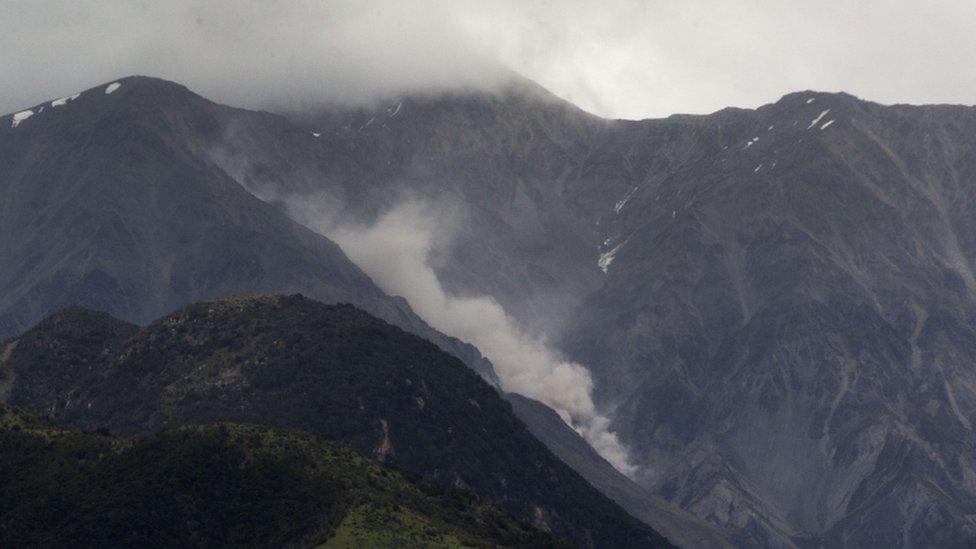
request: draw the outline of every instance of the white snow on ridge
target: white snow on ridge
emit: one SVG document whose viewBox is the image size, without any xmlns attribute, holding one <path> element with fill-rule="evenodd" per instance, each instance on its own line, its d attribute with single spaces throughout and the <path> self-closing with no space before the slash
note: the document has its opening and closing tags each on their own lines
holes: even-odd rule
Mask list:
<svg viewBox="0 0 976 549">
<path fill-rule="evenodd" d="M 810 129 L 817 125 L 830 111 L 831 109 L 828 108 L 820 113 L 810 124 L 807 129 Z"/>
<path fill-rule="evenodd" d="M 629 194 L 628 196 L 617 202 L 614 207 L 614 211 L 617 215 L 625 205 L 629 198 Z"/>
<path fill-rule="evenodd" d="M 111 84 L 110 84 L 105 88 L 104 93 L 107 94 L 111 94 L 115 91 L 120 88 L 121 84 L 119 82 L 115 82 Z"/>
<path fill-rule="evenodd" d="M 606 274 L 610 265 L 613 261 L 616 254 L 623 245 L 623 242 L 609 251 L 601 254 L 598 261 L 598 265 L 603 272 Z"/>
<path fill-rule="evenodd" d="M 821 126 L 820 130 L 824 130 L 827 128 L 835 122 L 835 120 L 831 119 L 833 120 L 830 120 Z"/>
<path fill-rule="evenodd" d="M 70 101 L 74 100 L 80 97 L 80 92 L 71 96 L 61 98 L 55 100 L 50 103 L 51 107 L 57 107 L 66 105 Z"/>
<path fill-rule="evenodd" d="M 616 204 L 614 208 L 615 215 L 619 213 L 629 200 L 639 188 L 640 185 L 636 186 L 629 192 L 620 200 Z"/>
<path fill-rule="evenodd" d="M 12 128 L 16 128 L 22 122 L 26 120 L 35 114 L 33 110 L 26 110 L 17 113 L 13 115 L 11 126 Z"/>
</svg>

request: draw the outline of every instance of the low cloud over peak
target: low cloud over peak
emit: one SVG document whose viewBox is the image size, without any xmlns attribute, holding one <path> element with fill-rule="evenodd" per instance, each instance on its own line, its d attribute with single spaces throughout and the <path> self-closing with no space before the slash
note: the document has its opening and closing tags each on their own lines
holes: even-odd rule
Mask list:
<svg viewBox="0 0 976 549">
<path fill-rule="evenodd" d="M 0 43 L 9 54 L 0 64 L 5 76 L 2 108 L 5 112 L 52 97 L 57 97 L 128 74 L 150 74 L 184 84 L 206 96 L 230 104 L 255 108 L 279 108 L 318 102 L 362 104 L 400 94 L 469 89 L 490 90 L 508 81 L 515 73 L 501 65 L 491 51 L 478 45 L 461 27 L 453 2 L 424 2 L 424 8 L 409 2 L 265 2 L 245 4 L 226 2 L 123 2 L 99 4 L 67 2 L 23 3 L 7 10 L 18 13 Z"/>
<path fill-rule="evenodd" d="M 976 103 L 976 72 L 965 69 L 976 63 L 976 49 L 970 46 L 976 15 L 969 0 L 953 0 L 924 4 L 902 0 L 783 2 L 704 0 L 692 3 L 616 0 L 600 3 L 582 0 L 477 2 L 473 0 L 236 2 L 51 0 L 6 2 L 0 31 L 0 111 L 9 112 L 128 74 L 150 74 L 177 81 L 212 99 L 245 107 L 271 108 L 313 102 L 364 103 L 399 94 L 498 87 L 516 71 L 589 111 L 606 117 L 658 117 L 678 112 L 707 113 L 729 106 L 754 107 L 800 89 L 842 90 L 883 103 Z"/>
</svg>

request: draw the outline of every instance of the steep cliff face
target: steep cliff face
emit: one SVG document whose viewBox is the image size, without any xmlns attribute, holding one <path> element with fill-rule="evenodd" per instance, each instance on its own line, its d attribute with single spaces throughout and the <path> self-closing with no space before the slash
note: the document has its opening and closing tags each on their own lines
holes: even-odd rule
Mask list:
<svg viewBox="0 0 976 549">
<path fill-rule="evenodd" d="M 749 540 L 738 539 L 737 532 L 728 531 L 707 522 L 655 496 L 618 471 L 598 453 L 552 409 L 538 402 L 520 395 L 510 393 L 504 396 L 512 405 L 513 412 L 526 424 L 527 428 L 557 456 L 589 482 L 631 514 L 653 527 L 670 541 L 680 547 L 717 548 L 730 548 Z"/>
<path fill-rule="evenodd" d="M 270 196 L 326 196 L 349 205 L 343 215 L 367 222 L 405 196 L 452 201 L 468 212 L 455 244 L 444 246 L 432 264 L 445 285 L 461 295 L 491 295 L 526 326 L 559 341 L 561 350 L 593 371 L 600 403 L 614 411 L 614 426 L 631 446 L 645 486 L 716 523 L 738 528 L 755 543 L 800 543 L 815 539 L 859 545 L 877 540 L 913 544 L 939 533 L 947 540 L 973 536 L 973 464 L 970 450 L 976 401 L 971 336 L 973 291 L 976 110 L 962 106 L 880 106 L 844 94 L 798 93 L 756 110 L 729 109 L 710 115 L 642 121 L 599 121 L 522 85 L 507 95 L 410 98 L 376 109 L 292 117 L 319 136 L 329 158 L 316 178 L 266 156 L 234 177 Z M 535 248 L 494 242 L 534 242 Z"/>
<path fill-rule="evenodd" d="M 618 425 L 647 465 L 642 481 L 670 499 L 716 522 L 775 531 L 774 538 L 814 538 L 855 545 L 948 542 L 973 536 L 973 470 L 971 422 L 975 411 L 972 327 L 973 195 L 976 190 L 976 110 L 959 107 L 881 107 L 846 95 L 795 94 L 751 114 L 706 157 L 641 184 L 615 216 L 607 234 L 615 251 L 605 285 L 588 299 L 566 344 L 599 375 L 604 398 L 617 406 Z"/>
</svg>

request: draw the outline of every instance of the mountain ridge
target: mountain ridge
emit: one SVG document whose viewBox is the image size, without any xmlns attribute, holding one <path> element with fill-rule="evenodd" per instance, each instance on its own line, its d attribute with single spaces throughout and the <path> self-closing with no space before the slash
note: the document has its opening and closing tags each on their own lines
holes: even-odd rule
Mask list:
<svg viewBox="0 0 976 549">
<path fill-rule="evenodd" d="M 558 96 L 539 84 L 525 77 L 516 77 L 497 89 L 435 92 L 420 94 L 395 94 L 382 101 L 378 100 L 367 105 L 347 106 L 325 103 L 321 108 L 326 112 L 332 109 L 367 112 L 385 109 L 405 98 L 434 103 L 445 98 L 458 97 L 519 97 L 523 100 L 539 102 L 577 111 L 590 118 L 608 122 L 632 124 L 706 119 L 718 115 L 755 112 L 799 98 L 839 98 L 877 107 L 900 109 L 976 109 L 976 104 L 952 103 L 883 103 L 863 98 L 850 92 L 807 89 L 787 92 L 775 100 L 753 107 L 728 106 L 709 113 L 687 113 L 677 112 L 660 117 L 626 118 L 606 117 L 585 111 L 568 100 Z M 54 112 L 85 95 L 105 91 L 111 84 L 121 84 L 110 95 L 125 83 L 152 83 L 156 89 L 170 90 L 170 97 L 192 96 L 210 103 L 219 104 L 195 92 L 186 85 L 163 77 L 144 74 L 131 74 L 97 84 L 69 96 L 51 98 L 21 109 L 0 114 L 0 119 L 10 117 L 10 124 L 0 125 L 0 129 L 11 129 L 14 114 L 31 110 L 37 115 L 42 106 L 47 112 Z M 305 116 L 306 109 L 258 108 L 231 106 L 230 109 L 245 111 L 283 119 Z M 20 121 L 26 127 L 29 117 Z"/>
</svg>

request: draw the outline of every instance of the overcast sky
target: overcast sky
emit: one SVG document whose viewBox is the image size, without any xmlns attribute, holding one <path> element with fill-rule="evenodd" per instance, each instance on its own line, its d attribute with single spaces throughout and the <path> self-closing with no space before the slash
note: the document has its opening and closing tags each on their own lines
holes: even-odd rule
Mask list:
<svg viewBox="0 0 976 549">
<path fill-rule="evenodd" d="M 529 0 L 294 1 L 233 2 L 0 0 L 0 111 L 9 112 L 129 74 L 149 74 L 178 81 L 211 98 L 244 106 L 267 106 L 290 100 L 366 101 L 402 93 L 496 85 L 507 66 L 597 115 L 630 118 L 659 117 L 678 112 L 707 113 L 728 106 L 755 107 L 797 90 L 847 91 L 882 103 L 976 103 L 976 1 L 972 0 L 671 0 L 533 1 Z"/>
</svg>

